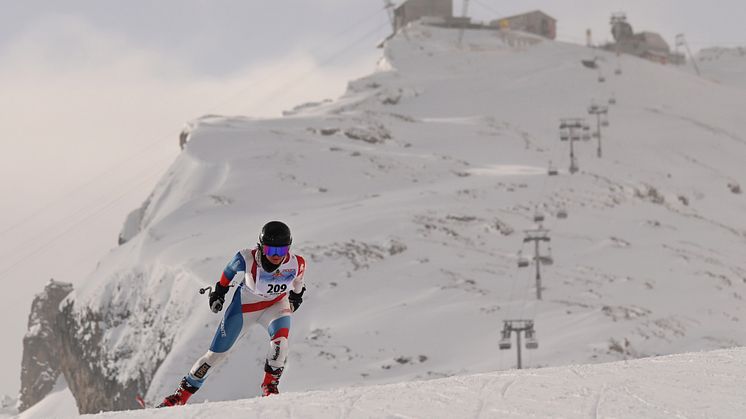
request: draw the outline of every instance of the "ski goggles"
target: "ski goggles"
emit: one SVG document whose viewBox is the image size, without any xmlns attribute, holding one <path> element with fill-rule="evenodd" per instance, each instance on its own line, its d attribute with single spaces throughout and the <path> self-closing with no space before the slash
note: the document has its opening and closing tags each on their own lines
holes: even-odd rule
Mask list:
<svg viewBox="0 0 746 419">
<path fill-rule="evenodd" d="M 275 246 L 263 245 L 263 252 L 265 256 L 286 256 L 289 252 L 289 246 Z"/>
</svg>

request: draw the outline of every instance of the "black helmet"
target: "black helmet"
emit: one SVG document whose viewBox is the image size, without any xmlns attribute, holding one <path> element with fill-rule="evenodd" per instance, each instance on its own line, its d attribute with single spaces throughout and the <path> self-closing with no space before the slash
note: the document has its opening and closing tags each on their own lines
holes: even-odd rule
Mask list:
<svg viewBox="0 0 746 419">
<path fill-rule="evenodd" d="M 270 221 L 264 225 L 259 237 L 259 243 L 263 245 L 274 246 L 289 246 L 292 242 L 292 236 L 289 228 L 285 223 L 278 221 Z"/>
</svg>

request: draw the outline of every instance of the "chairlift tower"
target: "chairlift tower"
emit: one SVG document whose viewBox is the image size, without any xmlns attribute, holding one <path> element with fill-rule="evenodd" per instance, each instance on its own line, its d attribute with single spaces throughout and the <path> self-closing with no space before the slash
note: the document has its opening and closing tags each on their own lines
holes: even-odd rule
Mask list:
<svg viewBox="0 0 746 419">
<path fill-rule="evenodd" d="M 617 76 L 622 74 L 621 61 L 621 56 L 620 43 L 629 38 L 633 33 L 631 26 L 627 22 L 626 13 L 622 12 L 612 13 L 610 21 L 612 28 L 612 34 L 615 40 L 615 50 L 617 61 L 617 66 L 614 72 Z"/>
<path fill-rule="evenodd" d="M 522 369 L 522 361 L 521 352 L 522 348 L 521 341 L 521 332 L 525 334 L 526 341 L 525 345 L 526 349 L 538 349 L 538 343 L 535 337 L 534 323 L 533 320 L 504 320 L 504 324 L 499 345 L 499 350 L 507 350 L 511 348 L 511 338 L 512 332 L 515 332 L 517 337 L 517 369 Z"/>
<path fill-rule="evenodd" d="M 539 227 L 540 228 L 529 230 L 525 230 L 526 237 L 523 240 L 523 244 L 533 242 L 534 244 L 534 250 L 533 261 L 535 265 L 536 295 L 538 300 L 542 300 L 541 293 L 542 288 L 541 283 L 541 265 L 553 265 L 553 260 L 550 247 L 547 255 L 542 255 L 540 251 L 539 243 L 544 242 L 548 243 L 552 240 L 548 236 L 549 230 Z M 521 267 L 528 267 L 531 263 L 526 259 L 519 255 L 518 266 Z M 518 253 L 522 254 L 522 251 Z"/>
<path fill-rule="evenodd" d="M 585 122 L 584 118 L 562 118 L 560 125 L 560 141 L 570 141 L 570 165 L 569 172 L 572 174 L 576 173 L 579 169 L 574 151 L 574 142 L 581 140 L 587 141 L 590 140 L 590 128 Z"/>
<path fill-rule="evenodd" d="M 684 46 L 688 54 L 690 62 L 691 62 L 698 76 L 702 76 L 699 68 L 694 57 L 692 56 L 691 51 L 683 33 L 681 33 L 676 35 L 675 40 L 675 44 L 677 51 L 679 46 Z"/>
<path fill-rule="evenodd" d="M 601 127 L 609 125 L 607 117 L 608 113 L 608 107 L 599 105 L 592 103 L 588 109 L 588 113 L 591 115 L 595 115 L 597 120 L 597 129 L 594 135 L 598 139 L 597 146 L 597 157 L 601 158 L 602 154 L 601 137 L 602 139 Z"/>
<path fill-rule="evenodd" d="M 469 0 L 463 0 L 462 7 L 462 19 L 467 17 L 468 10 Z M 458 47 L 460 48 L 461 46 L 464 33 L 465 29 L 464 27 L 466 24 L 464 19 L 464 22 L 462 26 L 459 31 L 458 38 Z"/>
</svg>

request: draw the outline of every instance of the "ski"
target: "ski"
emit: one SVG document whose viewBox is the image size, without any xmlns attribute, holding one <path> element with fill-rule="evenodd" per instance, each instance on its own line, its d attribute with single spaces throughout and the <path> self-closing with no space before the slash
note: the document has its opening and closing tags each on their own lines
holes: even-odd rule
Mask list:
<svg viewBox="0 0 746 419">
<path fill-rule="evenodd" d="M 140 406 L 141 408 L 146 409 L 151 407 L 153 407 L 148 405 L 142 396 L 138 394 L 139 395 L 136 395 L 135 399 Z"/>
</svg>

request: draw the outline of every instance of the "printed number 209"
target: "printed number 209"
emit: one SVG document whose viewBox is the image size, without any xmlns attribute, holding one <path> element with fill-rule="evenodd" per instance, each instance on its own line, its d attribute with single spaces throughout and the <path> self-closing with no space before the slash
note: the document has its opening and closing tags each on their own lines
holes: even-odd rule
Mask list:
<svg viewBox="0 0 746 419">
<path fill-rule="evenodd" d="M 287 289 L 287 285 L 285 284 L 268 284 L 269 289 L 268 292 L 271 293 L 278 293 L 283 292 Z"/>
</svg>

